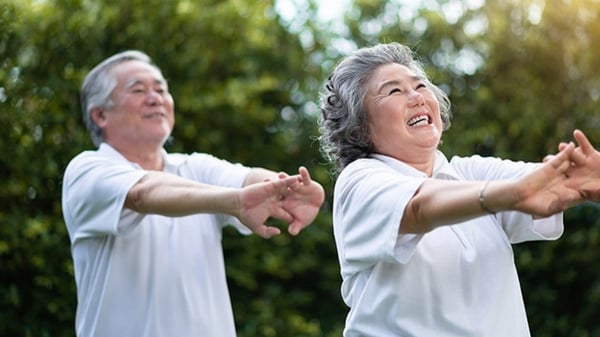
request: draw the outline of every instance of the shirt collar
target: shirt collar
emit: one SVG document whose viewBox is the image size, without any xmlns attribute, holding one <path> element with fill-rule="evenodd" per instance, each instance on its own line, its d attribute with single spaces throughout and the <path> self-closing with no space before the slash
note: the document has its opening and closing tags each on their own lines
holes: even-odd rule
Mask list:
<svg viewBox="0 0 600 337">
<path fill-rule="evenodd" d="M 169 155 L 164 148 L 161 150 L 163 158 L 164 167 L 163 170 L 170 172 L 176 171 L 178 167 L 186 161 L 185 156 L 177 156 Z M 137 168 L 142 168 L 136 163 L 130 161 L 126 158 L 119 152 L 113 147 L 110 144 L 102 142 L 98 148 L 98 152 L 99 152 L 108 156 L 115 159 L 126 162 Z"/>
<path fill-rule="evenodd" d="M 139 167 L 139 165 L 128 160 L 119 152 L 113 147 L 109 144 L 104 142 L 99 145 L 97 152 L 101 153 L 113 159 L 115 159 L 121 161 L 126 162 L 134 166 Z"/>
<path fill-rule="evenodd" d="M 459 178 L 458 174 L 448 161 L 447 157 L 440 151 L 436 149 L 432 176 L 433 178 L 453 180 L 458 180 Z M 398 172 L 407 175 L 417 177 L 428 177 L 424 172 L 420 171 L 409 165 L 392 157 L 380 154 L 371 154 L 370 157 L 383 162 Z"/>
</svg>

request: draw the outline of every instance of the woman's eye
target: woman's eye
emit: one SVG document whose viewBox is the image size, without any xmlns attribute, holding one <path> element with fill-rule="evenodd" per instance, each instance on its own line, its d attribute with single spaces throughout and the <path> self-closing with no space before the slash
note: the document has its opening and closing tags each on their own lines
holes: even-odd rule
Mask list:
<svg viewBox="0 0 600 337">
<path fill-rule="evenodd" d="M 424 83 L 420 83 L 416 86 L 415 90 L 417 90 L 421 88 L 426 88 L 426 85 Z"/>
<path fill-rule="evenodd" d="M 389 93 L 390 95 L 395 93 L 398 92 L 396 93 L 401 93 L 401 90 L 399 88 L 396 88 L 392 89 Z"/>
</svg>

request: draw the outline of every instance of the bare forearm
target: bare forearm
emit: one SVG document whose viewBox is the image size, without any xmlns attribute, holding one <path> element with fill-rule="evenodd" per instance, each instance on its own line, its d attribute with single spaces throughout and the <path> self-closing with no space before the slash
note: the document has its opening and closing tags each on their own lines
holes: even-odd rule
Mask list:
<svg viewBox="0 0 600 337">
<path fill-rule="evenodd" d="M 424 233 L 437 227 L 456 223 L 479 216 L 488 212 L 484 207 L 496 212 L 510 210 L 525 212 L 535 217 L 546 217 L 564 210 L 581 202 L 581 192 L 569 185 L 567 172 L 572 166 L 569 156 L 574 152 L 574 144 L 568 144 L 559 153 L 531 172 L 517 180 L 493 181 L 488 184 L 484 182 L 447 181 L 432 179 L 425 181 L 409 202 L 405 210 L 400 226 L 400 233 Z"/>
<path fill-rule="evenodd" d="M 475 181 L 471 182 L 461 181 L 451 181 L 431 179 L 424 182 L 406 207 L 400 227 L 400 233 L 425 233 L 437 227 L 457 223 L 490 213 L 481 206 L 479 195 L 485 187 L 484 204 L 487 208 L 496 211 L 507 210 L 517 197 L 511 192 L 510 182 L 494 182 L 486 186 L 486 182 Z"/>
<path fill-rule="evenodd" d="M 210 186 L 198 183 L 172 175 L 160 172 L 149 172 L 131 189 L 126 200 L 125 206 L 138 212 L 143 213 L 161 214 L 168 216 L 183 216 L 198 213 L 221 213 L 235 215 L 235 210 L 239 209 L 238 190 L 234 189 Z"/>
</svg>

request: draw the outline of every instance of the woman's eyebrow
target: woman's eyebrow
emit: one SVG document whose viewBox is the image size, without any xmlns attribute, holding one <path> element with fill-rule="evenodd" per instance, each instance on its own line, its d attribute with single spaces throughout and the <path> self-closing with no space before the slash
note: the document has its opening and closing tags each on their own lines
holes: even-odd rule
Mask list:
<svg viewBox="0 0 600 337">
<path fill-rule="evenodd" d="M 389 80 L 384 82 L 378 87 L 378 91 L 376 92 L 382 92 L 386 87 L 393 86 L 400 86 L 403 82 L 402 80 L 392 79 L 394 80 Z M 414 75 L 410 77 L 410 81 L 411 83 L 423 81 L 424 79 L 422 76 Z"/>
<path fill-rule="evenodd" d="M 389 80 L 384 82 L 378 87 L 378 88 L 377 92 L 382 92 L 387 87 L 394 86 L 398 86 L 402 84 L 402 81 L 398 80 Z"/>
</svg>

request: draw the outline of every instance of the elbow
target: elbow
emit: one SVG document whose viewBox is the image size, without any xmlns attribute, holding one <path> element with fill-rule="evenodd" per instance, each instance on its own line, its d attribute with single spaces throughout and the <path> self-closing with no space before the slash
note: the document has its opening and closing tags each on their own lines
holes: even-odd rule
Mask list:
<svg viewBox="0 0 600 337">
<path fill-rule="evenodd" d="M 140 183 L 138 183 L 132 187 L 127 194 L 125 202 L 125 207 L 139 213 L 144 213 L 143 193 L 143 189 L 139 187 Z"/>
<path fill-rule="evenodd" d="M 125 207 L 139 213 L 149 213 L 148 203 L 149 195 L 152 189 L 152 184 L 149 184 L 151 172 L 142 177 L 139 181 L 132 186 L 128 192 L 125 202 Z"/>
<path fill-rule="evenodd" d="M 400 230 L 400 234 L 424 234 L 433 230 L 434 228 L 428 220 L 428 217 L 418 198 L 413 197 L 406 207 L 401 221 Z"/>
</svg>

